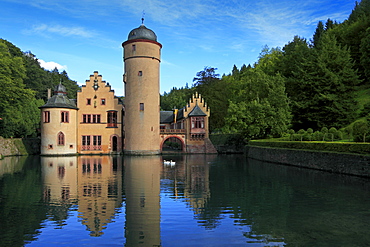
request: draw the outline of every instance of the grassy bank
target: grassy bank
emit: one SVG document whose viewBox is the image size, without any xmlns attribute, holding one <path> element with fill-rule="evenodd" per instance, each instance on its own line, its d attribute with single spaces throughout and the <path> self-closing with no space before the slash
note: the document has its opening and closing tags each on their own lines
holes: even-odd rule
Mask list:
<svg viewBox="0 0 370 247">
<path fill-rule="evenodd" d="M 370 143 L 343 142 L 334 142 L 312 141 L 283 141 L 271 139 L 266 139 L 264 140 L 251 140 L 247 145 L 254 146 L 282 148 L 292 149 L 311 150 L 329 152 L 354 153 L 359 154 L 370 154 Z"/>
</svg>

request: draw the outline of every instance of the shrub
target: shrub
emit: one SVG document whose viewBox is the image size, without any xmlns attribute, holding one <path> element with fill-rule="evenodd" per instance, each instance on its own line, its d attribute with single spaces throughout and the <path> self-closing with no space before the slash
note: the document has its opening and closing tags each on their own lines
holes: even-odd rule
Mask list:
<svg viewBox="0 0 370 247">
<path fill-rule="evenodd" d="M 353 128 L 353 137 L 355 142 L 365 142 L 366 140 L 366 136 L 369 131 L 368 124 L 366 120 L 361 120 L 363 121 L 358 121 L 354 123 Z"/>
</svg>

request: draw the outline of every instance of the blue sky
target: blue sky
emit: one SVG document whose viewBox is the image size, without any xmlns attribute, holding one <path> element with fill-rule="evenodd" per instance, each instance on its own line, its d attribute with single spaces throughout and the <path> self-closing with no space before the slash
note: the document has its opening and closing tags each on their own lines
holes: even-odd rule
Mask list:
<svg viewBox="0 0 370 247">
<path fill-rule="evenodd" d="M 160 93 L 169 92 L 174 87 L 191 86 L 196 73 L 206 66 L 217 68 L 220 75 L 230 73 L 234 64 L 239 68 L 244 64 L 252 64 L 256 62 L 262 49 L 266 44 L 270 47 L 282 47 L 297 35 L 311 40 L 318 21 L 325 21 L 329 18 L 342 22 L 347 19 L 355 5 L 355 1 L 349 0 L 228 0 L 224 1 L 212 0 L 90 0 L 0 0 L 0 37 L 11 42 L 23 51 L 31 51 L 48 70 L 56 66 L 61 70 L 65 69 L 71 79 L 83 84 L 94 71 L 99 71 L 105 81 L 109 82 L 117 95 L 123 95 L 122 76 L 123 72 L 122 49 L 121 45 L 127 38 L 129 32 L 140 25 L 143 11 L 145 11 L 145 25 L 157 34 L 158 40 L 162 45 L 161 82 Z"/>
</svg>

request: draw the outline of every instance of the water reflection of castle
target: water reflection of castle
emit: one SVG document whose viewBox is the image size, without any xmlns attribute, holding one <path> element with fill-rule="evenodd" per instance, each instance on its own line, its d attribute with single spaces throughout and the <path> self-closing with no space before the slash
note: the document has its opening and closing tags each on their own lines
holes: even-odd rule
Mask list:
<svg viewBox="0 0 370 247">
<path fill-rule="evenodd" d="M 42 169 L 44 181 L 44 199 L 51 205 L 59 206 L 68 205 L 78 205 L 79 217 L 90 232 L 90 236 L 100 236 L 108 223 L 110 223 L 116 213 L 116 209 L 120 208 L 122 201 L 122 178 L 121 174 L 122 170 L 122 162 L 120 157 L 106 156 L 83 156 L 75 157 L 42 157 Z"/>
<path fill-rule="evenodd" d="M 209 162 L 215 156 L 183 156 L 183 160 L 179 160 L 174 167 L 164 166 L 161 156 L 130 156 L 124 158 L 120 156 L 97 156 L 41 157 L 44 188 L 44 199 L 52 210 L 49 215 L 53 214 L 56 219 L 67 219 L 68 209 L 74 205 L 78 206 L 78 216 L 92 236 L 101 236 L 121 207 L 124 197 L 125 201 L 126 218 L 125 229 L 126 246 L 160 246 L 160 179 L 173 179 L 173 195 L 184 198 L 196 214 L 202 210 L 210 195 L 209 186 Z M 177 194 L 177 182 L 183 183 L 181 195 Z"/>
</svg>

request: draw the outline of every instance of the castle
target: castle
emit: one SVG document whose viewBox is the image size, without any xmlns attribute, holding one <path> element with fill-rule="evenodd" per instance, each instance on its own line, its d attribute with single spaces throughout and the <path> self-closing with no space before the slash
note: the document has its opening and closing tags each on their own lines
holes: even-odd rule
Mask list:
<svg viewBox="0 0 370 247">
<path fill-rule="evenodd" d="M 69 99 L 65 88 L 61 83 L 54 89 L 54 95 L 49 98 L 46 104 L 40 107 L 42 116 L 41 127 L 41 155 L 101 154 L 116 154 L 123 152 L 130 155 L 142 155 L 161 154 L 168 142 L 175 143 L 183 153 L 216 153 L 217 151 L 209 140 L 208 121 L 211 111 L 200 94 L 194 94 L 187 105 L 182 109 L 170 111 L 160 111 L 160 95 L 159 91 L 160 81 L 159 77 L 162 45 L 158 43 L 156 33 L 142 25 L 129 33 L 127 41 L 123 42 L 123 49 L 125 96 L 124 102 L 115 95 L 109 84 L 104 81 L 98 71 L 94 72 L 77 93 L 77 100 Z"/>
</svg>

